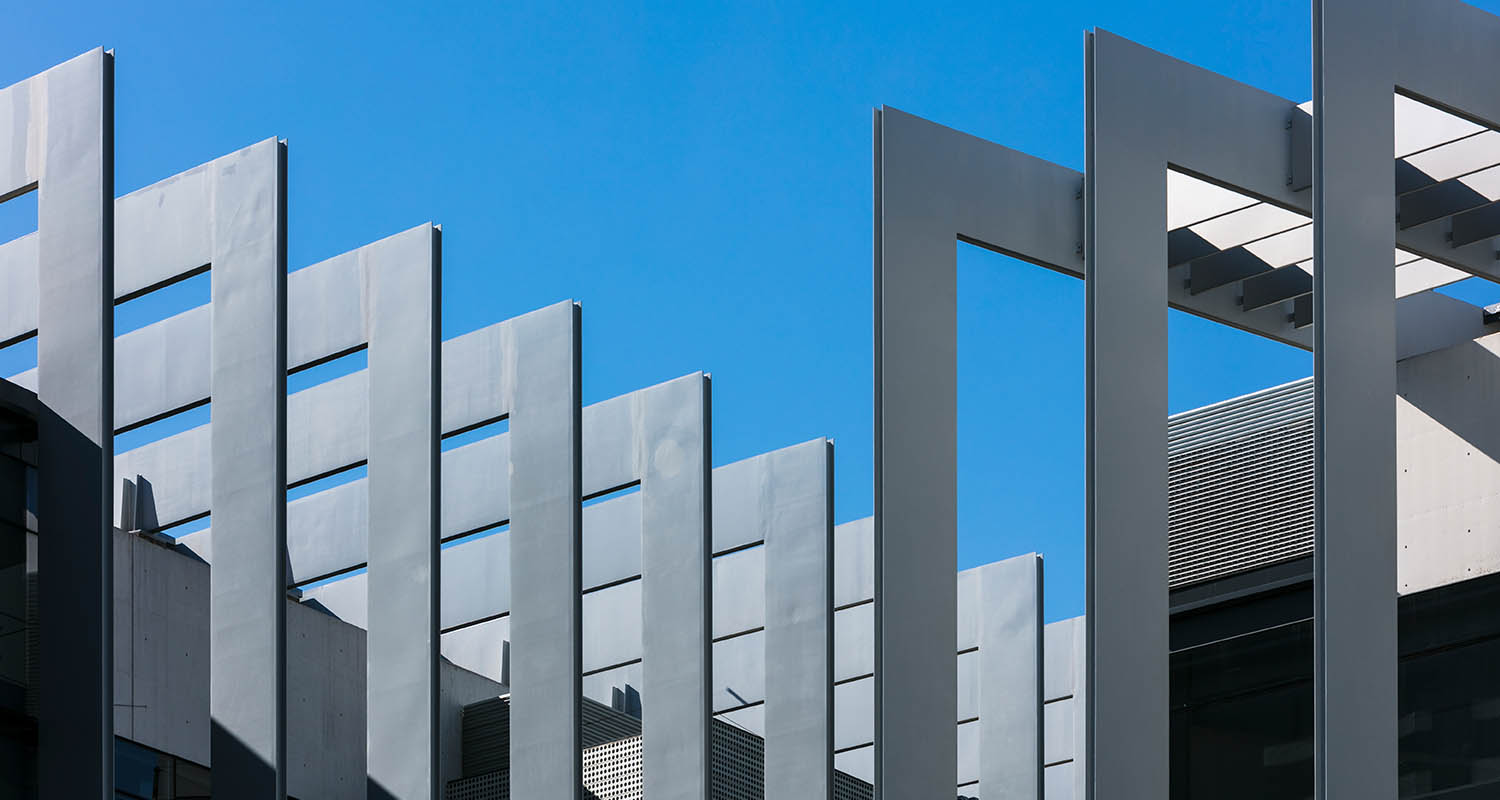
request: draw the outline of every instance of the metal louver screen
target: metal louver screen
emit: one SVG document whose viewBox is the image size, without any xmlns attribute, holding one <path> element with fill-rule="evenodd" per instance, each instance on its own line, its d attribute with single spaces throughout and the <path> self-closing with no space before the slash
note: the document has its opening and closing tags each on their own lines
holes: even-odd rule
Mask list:
<svg viewBox="0 0 1500 800">
<path fill-rule="evenodd" d="M 1314 531 L 1313 384 L 1309 378 L 1170 417 L 1168 426 L 1169 586 L 1173 589 L 1313 554 Z"/>
</svg>

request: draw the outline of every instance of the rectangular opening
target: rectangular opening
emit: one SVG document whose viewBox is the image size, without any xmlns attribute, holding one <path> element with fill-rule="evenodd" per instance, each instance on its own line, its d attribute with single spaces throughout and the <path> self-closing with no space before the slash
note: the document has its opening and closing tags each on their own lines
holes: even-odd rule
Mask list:
<svg viewBox="0 0 1500 800">
<path fill-rule="evenodd" d="M 368 368 L 368 348 L 361 348 L 289 372 L 287 380 L 287 393 L 293 394 L 327 382 Z"/>
<path fill-rule="evenodd" d="M 189 534 L 203 531 L 211 527 L 212 520 L 211 515 L 205 515 L 159 529 L 158 533 L 176 539 Z"/>
<path fill-rule="evenodd" d="M 1440 293 L 1486 309 L 1500 302 L 1500 284 L 1485 278 L 1477 277 L 1472 277 L 1439 288 L 1435 290 Z"/>
<path fill-rule="evenodd" d="M 362 479 L 367 478 L 368 474 L 368 464 L 361 464 L 343 470 L 290 487 L 287 491 L 287 501 L 289 502 Z"/>
<path fill-rule="evenodd" d="M 132 428 L 116 434 L 114 439 L 116 453 L 122 453 L 209 423 L 211 419 L 211 404 L 204 404 Z"/>
<path fill-rule="evenodd" d="M 364 574 L 368 571 L 368 566 L 361 566 L 359 567 L 324 578 L 302 584 L 297 587 L 305 593 L 311 590 Z"/>
<path fill-rule="evenodd" d="M 17 193 L 7 196 L 0 195 L 0 243 L 7 242 L 38 231 L 38 193 L 34 184 Z"/>
<path fill-rule="evenodd" d="M 0 349 L 0 376 L 13 382 L 16 377 L 37 367 L 37 337 L 34 333 L 28 337 Z"/>
<path fill-rule="evenodd" d="M 1045 609 L 1048 621 L 1073 617 L 1084 613 L 1085 513 L 1085 347 L 1084 282 L 971 244 L 957 243 L 956 314 L 958 569 L 967 569 L 1032 552 L 1043 552 L 1046 558 Z"/>
<path fill-rule="evenodd" d="M 443 434 L 441 445 L 442 452 L 450 450 L 507 433 L 509 429 L 509 419 L 507 415 L 496 419 L 483 422 L 452 432 Z"/>
<path fill-rule="evenodd" d="M 205 268 L 187 274 L 160 287 L 119 302 L 115 305 L 114 331 L 119 336 L 193 309 L 209 304 L 212 299 L 210 272 Z"/>
<path fill-rule="evenodd" d="M 316 484 L 336 478 L 351 471 L 364 469 L 367 465 L 367 460 L 362 460 L 355 463 L 339 467 L 324 473 L 300 480 L 288 482 L 288 495 L 290 500 L 292 494 L 301 487 L 311 484 Z M 330 488 L 332 484 L 324 484 L 324 488 Z"/>
<path fill-rule="evenodd" d="M 640 488 L 640 482 L 636 481 L 625 485 L 605 490 L 585 497 L 582 506 L 587 507 L 638 492 Z"/>
<path fill-rule="evenodd" d="M 498 523 L 492 526 L 481 528 L 477 530 L 464 533 L 442 541 L 440 547 L 446 549 L 457 545 L 482 539 L 509 531 L 509 521 Z"/>
</svg>

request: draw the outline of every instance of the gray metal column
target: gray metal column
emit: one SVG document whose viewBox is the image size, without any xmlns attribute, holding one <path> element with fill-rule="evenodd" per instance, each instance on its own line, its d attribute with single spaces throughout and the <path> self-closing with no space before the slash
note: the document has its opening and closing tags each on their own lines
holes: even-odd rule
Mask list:
<svg viewBox="0 0 1500 800">
<path fill-rule="evenodd" d="M 574 798 L 581 794 L 580 698 L 582 693 L 581 575 L 582 553 L 582 439 L 580 310 L 576 304 L 566 301 L 521 317 L 512 322 L 513 369 L 510 435 L 511 660 L 510 757 L 511 797 Z"/>
<path fill-rule="evenodd" d="M 40 419 L 38 498 L 41 625 L 39 780 L 44 797 L 113 798 L 113 623 L 112 508 L 113 484 L 113 55 L 96 49 L 7 91 L 11 122 L 21 125 L 3 130 L 20 135 L 3 143 L 1 174 L 14 178 L 9 168 L 26 163 L 38 188 L 38 396 L 46 410 Z"/>
<path fill-rule="evenodd" d="M 821 439 L 770 454 L 771 464 L 759 490 L 764 520 L 770 524 L 765 534 L 765 720 L 764 793 L 766 798 L 833 798 L 833 443 Z"/>
<path fill-rule="evenodd" d="M 439 537 L 440 341 L 440 230 L 425 224 L 362 250 L 368 277 L 369 383 L 369 530 L 367 676 L 368 793 L 372 800 L 435 800 L 440 797 L 438 782 Z"/>
<path fill-rule="evenodd" d="M 1085 261 L 1087 337 L 1087 612 L 1089 688 L 1088 781 L 1091 799 L 1167 798 L 1169 778 L 1168 615 L 1166 531 L 1167 403 L 1167 328 L 1166 165 L 1158 115 L 1143 112 L 1132 89 L 1146 72 L 1136 69 L 1135 46 L 1101 32 L 1088 36 L 1087 71 L 1088 146 L 1085 197 Z"/>
<path fill-rule="evenodd" d="M 1394 272 L 1387 266 L 1394 244 L 1393 113 L 1395 31 L 1393 0 L 1313 0 L 1314 96 L 1313 128 L 1315 453 L 1315 756 L 1316 796 L 1322 800 L 1383 800 L 1397 797 L 1397 658 L 1395 341 Z"/>
<path fill-rule="evenodd" d="M 711 573 L 710 414 L 710 380 L 700 373 L 661 384 L 642 394 L 636 435 L 637 471 L 641 481 L 643 538 L 642 543 L 643 693 L 646 706 L 643 730 L 643 760 L 645 795 L 653 800 L 701 800 L 712 795 L 710 748 L 712 665 L 711 640 L 712 579 Z"/>
<path fill-rule="evenodd" d="M 956 409 L 955 272 L 958 220 L 947 212 L 968 198 L 927 171 L 926 158 L 886 158 L 883 144 L 893 123 L 910 123 L 890 110 L 876 112 L 874 289 L 875 311 L 875 649 L 875 797 L 885 800 L 938 797 L 954 792 L 958 744 L 953 723 L 957 701 L 954 643 L 956 639 Z M 931 182 L 955 195 L 933 204 Z"/>
<path fill-rule="evenodd" d="M 979 701 L 980 772 L 979 791 L 980 798 L 1019 798 L 1026 800 L 1043 797 L 1042 708 L 1044 697 L 1042 662 L 1042 556 L 1032 553 L 980 568 L 979 654 L 980 666 Z"/>
<path fill-rule="evenodd" d="M 284 798 L 286 773 L 285 675 L 286 287 L 285 145 L 269 140 L 213 162 L 212 275 L 212 500 L 215 564 L 211 577 L 210 736 L 216 798 Z"/>
</svg>

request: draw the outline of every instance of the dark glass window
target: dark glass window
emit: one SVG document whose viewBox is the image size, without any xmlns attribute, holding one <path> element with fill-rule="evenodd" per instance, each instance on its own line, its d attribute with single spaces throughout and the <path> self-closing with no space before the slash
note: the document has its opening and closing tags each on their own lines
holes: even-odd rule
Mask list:
<svg viewBox="0 0 1500 800">
<path fill-rule="evenodd" d="M 1172 653 L 1172 800 L 1300 800 L 1313 797 L 1313 625 L 1305 618 L 1248 631 L 1236 629 L 1236 621 L 1248 618 L 1245 605 L 1223 609 L 1222 637 L 1199 635 L 1216 621 L 1201 612 L 1184 627 L 1174 618 L 1174 634 L 1191 625 L 1194 644 Z M 1403 597 L 1399 602 L 1399 796 L 1405 800 L 1500 797 L 1500 619 L 1500 575 L 1491 575 Z"/>
<path fill-rule="evenodd" d="M 130 741 L 117 738 L 115 750 L 115 784 L 117 800 L 202 800 L 211 796 L 210 773 L 208 768 L 186 760 L 155 751 Z"/>
</svg>

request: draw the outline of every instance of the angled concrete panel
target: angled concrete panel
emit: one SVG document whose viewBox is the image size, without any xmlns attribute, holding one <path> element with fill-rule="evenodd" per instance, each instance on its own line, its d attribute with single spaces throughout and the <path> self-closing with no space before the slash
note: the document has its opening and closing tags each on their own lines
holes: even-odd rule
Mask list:
<svg viewBox="0 0 1500 800">
<path fill-rule="evenodd" d="M 215 198 L 221 174 L 218 162 L 209 162 L 121 197 L 115 201 L 118 235 L 115 249 L 116 269 L 114 287 L 115 297 L 128 297 L 170 281 L 183 273 L 211 265 L 215 248 Z"/>
<path fill-rule="evenodd" d="M 47 410 L 39 421 L 39 462 L 45 466 L 38 477 L 39 562 L 46 565 L 40 588 L 41 626 L 53 633 L 41 639 L 41 660 L 38 776 L 41 792 L 48 797 L 111 797 L 113 790 L 112 562 L 113 348 L 113 55 L 97 49 L 3 91 L 0 108 L 0 197 L 31 183 L 37 184 L 38 345 L 37 395 Z"/>
<path fill-rule="evenodd" d="M 581 600 L 582 548 L 582 426 L 580 313 L 577 305 L 567 301 L 522 317 L 512 322 L 513 356 L 500 362 L 513 370 L 510 437 L 511 557 L 511 621 L 510 792 L 517 797 L 581 797 L 580 712 L 582 657 Z"/>
<path fill-rule="evenodd" d="M 1040 798 L 1043 790 L 1042 714 L 1043 688 L 1042 559 L 1033 553 L 980 568 L 979 676 L 978 685 L 977 779 L 980 797 Z"/>
<path fill-rule="evenodd" d="M 209 398 L 212 392 L 211 353 L 213 313 L 211 304 L 206 304 L 118 337 L 115 346 L 115 423 L 118 428 L 126 428 L 178 410 L 198 404 Z"/>
<path fill-rule="evenodd" d="M 642 497 L 643 542 L 642 615 L 648 622 L 643 631 L 644 693 L 650 700 L 643 727 L 643 764 L 646 794 L 657 800 L 698 800 L 711 794 L 710 739 L 712 664 L 709 611 L 712 607 L 709 379 L 700 373 L 664 383 L 639 394 L 635 446 Z"/>
<path fill-rule="evenodd" d="M 765 667 L 765 791 L 767 797 L 832 798 L 833 779 L 833 471 L 832 444 L 822 439 L 768 455 L 766 469 L 759 486 L 767 521 L 765 532 L 765 640 L 763 660 Z"/>
<path fill-rule="evenodd" d="M 210 706 L 212 754 L 217 796 L 228 798 L 281 798 L 286 794 L 285 514 L 285 303 L 286 299 L 285 148 L 274 139 L 213 162 L 212 282 L 213 420 L 211 427 L 211 502 L 218 567 L 211 572 Z"/>
<path fill-rule="evenodd" d="M 19 341 L 36 330 L 39 298 L 38 271 L 38 234 L 30 233 L 0 244 L 0 343 Z"/>
<path fill-rule="evenodd" d="M 438 688 L 440 563 L 439 558 L 440 440 L 440 231 L 424 224 L 360 250 L 368 281 L 369 331 L 369 521 L 367 708 L 368 793 L 372 800 L 436 800 L 439 795 Z"/>
</svg>

